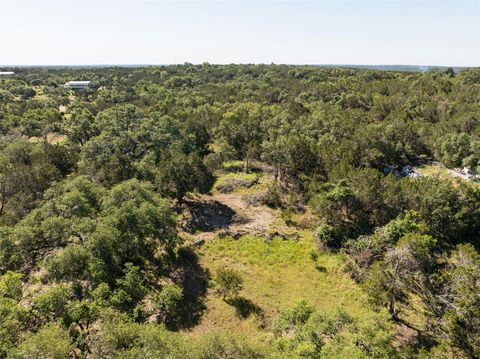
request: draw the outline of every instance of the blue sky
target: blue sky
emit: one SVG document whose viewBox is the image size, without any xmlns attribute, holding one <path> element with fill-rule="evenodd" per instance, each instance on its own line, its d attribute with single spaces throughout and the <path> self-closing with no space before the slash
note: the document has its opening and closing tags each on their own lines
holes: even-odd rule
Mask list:
<svg viewBox="0 0 480 359">
<path fill-rule="evenodd" d="M 232 63 L 345 64 L 406 64 L 480 66 L 480 1 L 309 1 L 246 1 L 242 2 L 226 1 L 219 2 L 139 1 L 11 1 L 0 0 L 0 64 L 32 65 L 65 64 L 162 64 L 191 62 Z"/>
</svg>

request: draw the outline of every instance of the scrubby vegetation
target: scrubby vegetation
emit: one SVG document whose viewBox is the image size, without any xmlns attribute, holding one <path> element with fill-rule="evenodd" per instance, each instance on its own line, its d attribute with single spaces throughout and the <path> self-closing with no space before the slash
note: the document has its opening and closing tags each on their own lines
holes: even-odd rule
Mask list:
<svg viewBox="0 0 480 359">
<path fill-rule="evenodd" d="M 0 358 L 130 358 L 147 357 L 188 358 L 480 358 L 480 187 L 474 181 L 449 178 L 449 168 L 467 167 L 470 173 L 480 170 L 480 71 L 476 69 L 419 73 L 296 66 L 188 64 L 177 66 L 139 68 L 59 69 L 14 69 L 15 75 L 0 78 Z M 92 80 L 92 86 L 85 90 L 67 90 L 61 86 L 68 80 Z M 426 175 L 412 178 L 395 169 L 406 166 L 417 167 Z M 442 168 L 441 176 L 432 174 L 431 168 Z"/>
</svg>

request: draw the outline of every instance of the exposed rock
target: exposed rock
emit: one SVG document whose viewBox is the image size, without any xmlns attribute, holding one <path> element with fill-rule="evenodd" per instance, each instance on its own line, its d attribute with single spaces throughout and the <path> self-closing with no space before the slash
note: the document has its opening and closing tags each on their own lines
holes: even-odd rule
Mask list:
<svg viewBox="0 0 480 359">
<path fill-rule="evenodd" d="M 273 238 L 278 237 L 282 239 L 283 240 L 291 240 L 298 241 L 300 238 L 300 236 L 298 232 L 292 233 L 284 233 L 277 231 L 273 231 L 265 234 L 265 238 L 268 240 L 272 240 Z"/>
<path fill-rule="evenodd" d="M 257 193 L 250 195 L 246 195 L 241 198 L 249 205 L 254 206 L 259 206 L 264 204 L 266 199 L 267 193 L 265 192 L 259 192 L 261 193 Z"/>
<path fill-rule="evenodd" d="M 155 324 L 159 323 L 159 315 L 160 314 L 156 313 L 151 315 L 147 318 L 147 322 L 151 324 Z"/>
<path fill-rule="evenodd" d="M 236 189 L 242 187 L 246 188 L 250 188 L 251 187 L 259 182 L 259 179 L 257 178 L 253 180 L 247 180 L 235 178 L 230 178 L 226 179 L 221 183 L 216 186 L 216 188 L 219 192 L 224 193 L 230 193 L 234 191 Z"/>
<path fill-rule="evenodd" d="M 246 224 L 250 222 L 250 219 L 246 216 L 238 213 L 234 215 L 232 219 L 232 223 L 237 224 Z"/>
<path fill-rule="evenodd" d="M 247 231 L 241 230 L 223 230 L 218 233 L 218 237 L 221 238 L 231 237 L 232 238 L 235 240 L 237 240 L 241 238 L 243 235 L 252 234 Z"/>
<path fill-rule="evenodd" d="M 205 242 L 205 238 L 200 238 L 196 240 L 192 243 L 193 248 L 194 247 L 197 247 L 202 246 Z"/>
</svg>

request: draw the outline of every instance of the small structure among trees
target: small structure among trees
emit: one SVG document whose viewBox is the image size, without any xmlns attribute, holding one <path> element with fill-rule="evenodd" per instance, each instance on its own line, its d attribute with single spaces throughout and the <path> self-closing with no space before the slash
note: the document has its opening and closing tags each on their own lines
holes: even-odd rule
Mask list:
<svg viewBox="0 0 480 359">
<path fill-rule="evenodd" d="M 85 89 L 89 87 L 91 83 L 91 81 L 68 81 L 64 86 L 64 88 L 73 89 Z"/>
</svg>

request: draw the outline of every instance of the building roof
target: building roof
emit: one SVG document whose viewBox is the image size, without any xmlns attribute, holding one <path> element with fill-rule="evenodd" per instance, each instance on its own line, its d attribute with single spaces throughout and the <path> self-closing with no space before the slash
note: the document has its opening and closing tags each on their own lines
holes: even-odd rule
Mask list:
<svg viewBox="0 0 480 359">
<path fill-rule="evenodd" d="M 0 75 L 12 75 L 15 73 L 12 71 L 7 71 L 1 72 L 0 70 Z"/>
<path fill-rule="evenodd" d="M 87 85 L 91 83 L 91 81 L 68 81 L 67 84 L 70 85 Z"/>
</svg>

